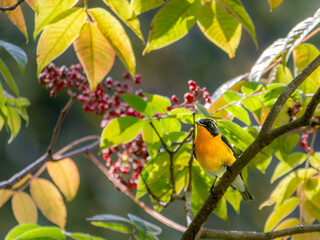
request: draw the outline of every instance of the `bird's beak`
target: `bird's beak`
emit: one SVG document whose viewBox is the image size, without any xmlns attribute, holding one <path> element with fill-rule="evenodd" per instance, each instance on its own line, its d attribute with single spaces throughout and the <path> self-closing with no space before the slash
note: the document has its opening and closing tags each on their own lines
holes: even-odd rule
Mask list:
<svg viewBox="0 0 320 240">
<path fill-rule="evenodd" d="M 198 125 L 200 125 L 200 123 L 196 121 L 195 123 Z"/>
</svg>

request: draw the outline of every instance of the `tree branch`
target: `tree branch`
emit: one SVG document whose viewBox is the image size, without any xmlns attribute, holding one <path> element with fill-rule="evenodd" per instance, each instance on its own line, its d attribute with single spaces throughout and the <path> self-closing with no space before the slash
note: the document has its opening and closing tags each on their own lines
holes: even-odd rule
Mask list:
<svg viewBox="0 0 320 240">
<path fill-rule="evenodd" d="M 316 232 L 320 231 L 320 224 L 314 224 L 312 225 L 302 225 L 295 227 L 285 229 L 281 230 L 268 232 L 264 233 L 265 232 L 243 231 L 231 231 L 215 230 L 203 229 L 203 231 L 201 237 L 206 238 L 224 239 L 235 240 L 243 239 L 250 240 L 265 240 L 272 239 L 280 237 L 288 236 L 296 234 L 300 234 L 312 232 Z"/>
<path fill-rule="evenodd" d="M 25 168 L 19 172 L 15 174 L 9 179 L 5 181 L 0 182 L 0 189 L 6 188 L 7 189 L 11 189 L 13 185 L 19 181 L 29 173 L 36 171 L 38 169 L 46 162 L 52 158 L 47 154 L 49 153 L 45 153 L 45 154 L 33 162 Z M 70 149 L 69 146 L 70 145 L 74 147 L 75 146 L 75 142 L 82 143 L 84 139 L 89 140 L 87 139 L 92 140 L 92 136 L 89 137 L 91 138 L 86 137 L 75 141 L 71 143 L 62 149 L 55 154 L 53 156 L 52 161 L 56 161 L 64 159 L 68 157 L 72 157 L 77 156 L 84 153 L 92 150 L 98 146 L 100 141 L 98 140 L 88 145 L 70 152 L 66 154 L 62 155 L 62 150 L 65 149 Z"/>
<path fill-rule="evenodd" d="M 0 11 L 10 11 L 14 10 L 23 2 L 25 1 L 23 0 L 18 0 L 17 3 L 11 6 L 7 7 L 0 7 Z"/>
<path fill-rule="evenodd" d="M 232 183 L 241 171 L 253 158 L 260 151 L 274 140 L 275 135 L 272 136 L 270 130 L 275 120 L 286 101 L 300 84 L 316 69 L 320 66 L 320 55 L 318 55 L 300 74 L 296 76 L 294 80 L 290 83 L 287 86 L 279 97 L 269 113 L 256 139 L 240 156 L 222 177 L 212 190 L 209 196 L 206 200 L 196 216 L 182 237 L 183 240 L 195 239 L 202 226 L 208 217 L 215 208 L 227 189 Z M 317 104 L 317 100 L 312 100 L 313 104 Z M 315 109 L 316 106 L 308 106 Z M 313 115 L 313 112 L 307 114 Z"/>
</svg>

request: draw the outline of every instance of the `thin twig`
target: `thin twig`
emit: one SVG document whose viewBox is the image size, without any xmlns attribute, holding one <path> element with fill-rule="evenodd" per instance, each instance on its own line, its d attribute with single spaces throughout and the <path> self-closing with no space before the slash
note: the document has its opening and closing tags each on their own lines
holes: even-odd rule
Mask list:
<svg viewBox="0 0 320 240">
<path fill-rule="evenodd" d="M 165 149 L 165 151 L 166 151 L 170 154 L 172 152 L 168 147 L 160 135 L 160 134 L 157 130 L 152 122 L 150 121 L 149 123 L 156 133 Z"/>
<path fill-rule="evenodd" d="M 132 200 L 136 203 L 146 212 L 150 215 L 164 224 L 168 226 L 181 232 L 184 232 L 187 228 L 165 217 L 159 213 L 145 205 L 144 203 L 136 199 L 130 192 L 125 185 L 124 185 L 111 175 L 102 163 L 100 163 L 98 159 L 93 155 L 89 152 L 85 154 L 101 171 L 102 171 L 115 186 Z"/>
<path fill-rule="evenodd" d="M 76 94 L 75 96 L 71 96 L 64 108 L 60 111 L 60 114 L 55 127 L 54 128 L 50 143 L 48 147 L 47 152 L 49 156 L 50 157 L 51 157 L 53 149 L 54 146 L 59 132 L 62 124 L 63 120 L 65 117 L 72 104 L 76 98 Z"/>
<path fill-rule="evenodd" d="M 24 0 L 18 0 L 17 3 L 11 6 L 5 7 L 0 7 L 0 11 L 11 11 L 16 9 L 20 4 L 24 2 Z"/>
</svg>

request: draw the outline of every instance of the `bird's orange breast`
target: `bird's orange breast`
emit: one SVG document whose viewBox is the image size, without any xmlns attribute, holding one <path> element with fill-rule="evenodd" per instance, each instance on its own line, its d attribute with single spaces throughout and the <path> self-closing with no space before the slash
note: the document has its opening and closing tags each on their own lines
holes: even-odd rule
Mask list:
<svg viewBox="0 0 320 240">
<path fill-rule="evenodd" d="M 197 126 L 197 135 L 195 141 L 195 146 L 196 156 L 201 166 L 205 170 L 214 171 L 220 169 L 224 165 L 230 165 L 236 160 L 234 156 L 232 151 L 221 138 L 221 134 L 214 137 L 206 128 L 202 126 Z"/>
</svg>

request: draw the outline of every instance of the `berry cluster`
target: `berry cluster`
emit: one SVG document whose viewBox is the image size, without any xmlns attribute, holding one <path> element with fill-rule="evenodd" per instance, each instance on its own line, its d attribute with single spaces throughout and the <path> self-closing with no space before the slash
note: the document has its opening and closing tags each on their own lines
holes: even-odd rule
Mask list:
<svg viewBox="0 0 320 240">
<path fill-rule="evenodd" d="M 103 157 L 106 161 L 106 164 L 109 169 L 109 172 L 116 178 L 122 182 L 129 190 L 137 188 L 138 179 L 143 168 L 145 164 L 145 161 L 148 156 L 147 149 L 145 144 L 140 133 L 135 140 L 120 146 L 113 147 L 107 148 L 102 151 Z"/>
<path fill-rule="evenodd" d="M 123 74 L 124 82 L 115 81 L 110 77 L 101 82 L 94 91 L 91 91 L 86 76 L 80 72 L 82 68 L 80 64 L 70 66 L 70 70 L 65 66 L 58 68 L 51 62 L 39 76 L 39 81 L 46 89 L 50 90 L 50 96 L 54 97 L 58 91 L 65 89 L 70 96 L 76 96 L 76 99 L 83 104 L 83 110 L 96 114 L 104 114 L 104 118 L 100 124 L 103 129 L 109 121 L 116 117 L 129 116 L 134 116 L 140 118 L 144 117 L 140 113 L 136 111 L 120 98 L 122 94 L 132 93 L 143 97 L 142 91 L 133 91 L 133 83 L 137 84 L 141 83 L 141 75 L 136 75 L 135 82 L 129 73 Z M 130 189 L 136 188 L 139 176 L 141 171 L 145 165 L 145 161 L 148 156 L 147 148 L 140 135 L 131 142 L 115 147 L 107 148 L 103 150 L 103 157 L 106 161 L 106 164 L 113 176 L 118 179 Z"/>
<path fill-rule="evenodd" d="M 309 134 L 314 132 L 313 131 L 312 129 L 311 131 L 309 131 L 305 133 L 304 132 L 301 136 L 301 139 L 300 144 L 303 149 L 305 149 L 305 151 L 312 154 L 314 151 L 314 149 L 312 147 L 308 146 Z"/>
<path fill-rule="evenodd" d="M 205 90 L 207 89 L 205 87 L 203 88 L 199 88 L 201 87 L 197 85 L 195 81 L 191 80 L 189 80 L 188 83 L 190 92 L 186 92 L 184 95 L 184 99 L 185 101 L 181 104 L 180 105 L 178 104 L 179 100 L 176 95 L 172 95 L 171 99 L 175 106 L 170 106 L 169 109 L 170 110 L 175 107 L 181 107 L 193 105 L 195 103 L 199 103 L 201 99 L 202 96 L 206 103 L 211 103 L 211 98 L 209 92 Z"/>
</svg>

